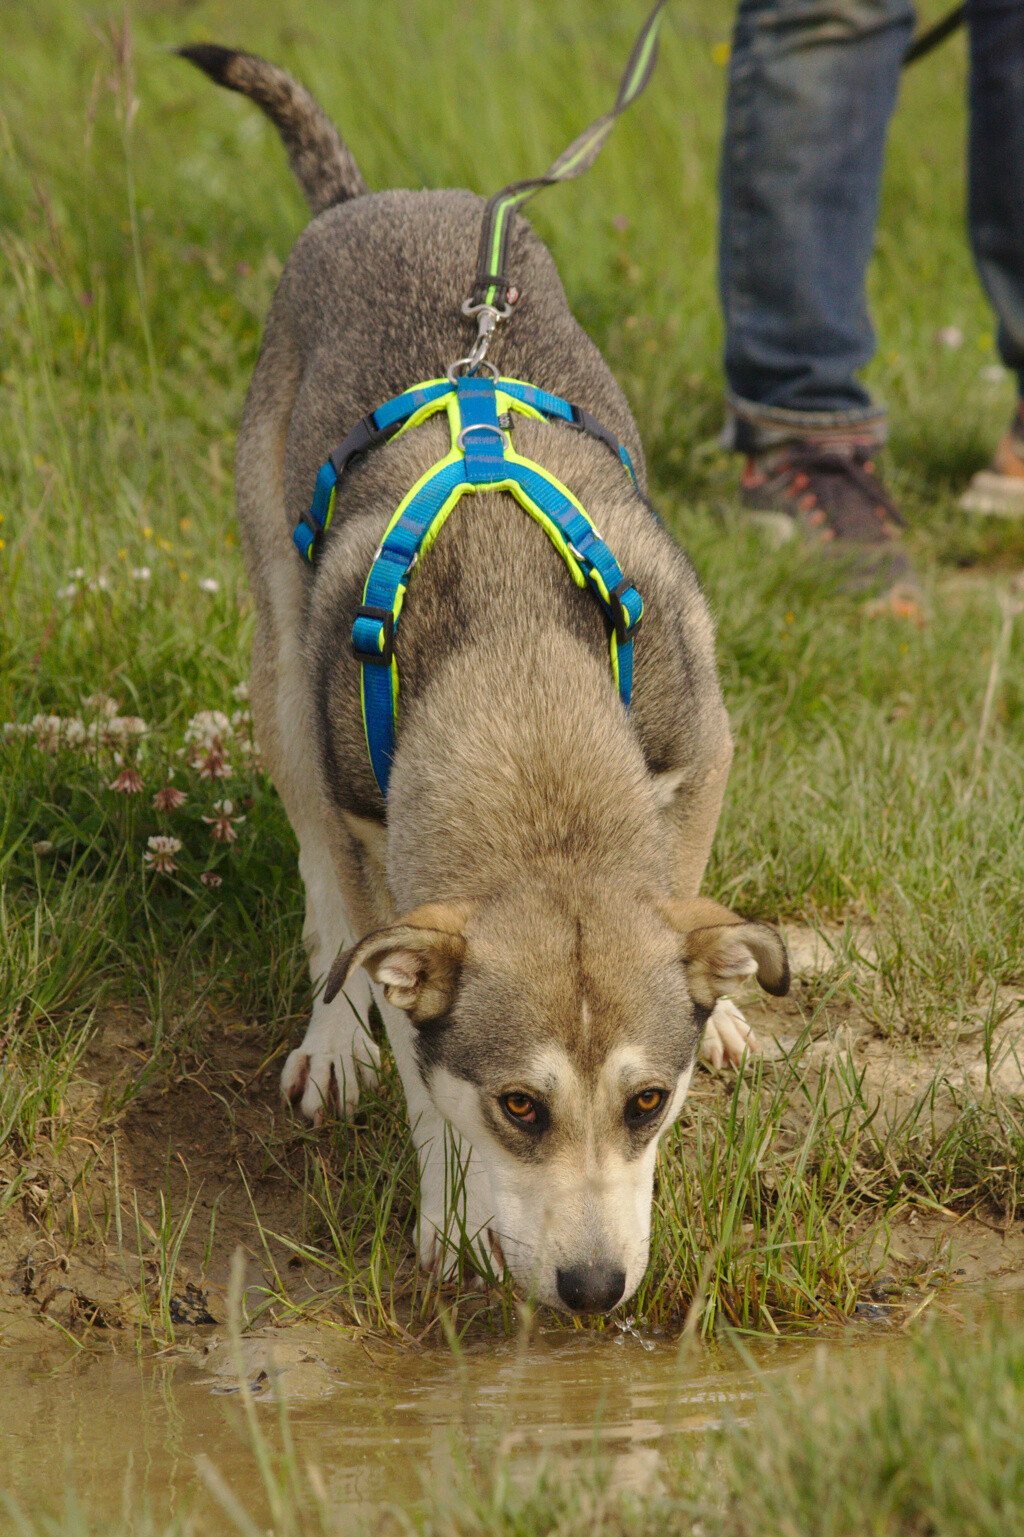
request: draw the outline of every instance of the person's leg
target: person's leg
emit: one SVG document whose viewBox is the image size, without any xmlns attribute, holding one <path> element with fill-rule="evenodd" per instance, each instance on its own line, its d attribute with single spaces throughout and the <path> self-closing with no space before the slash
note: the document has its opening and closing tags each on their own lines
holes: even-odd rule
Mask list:
<svg viewBox="0 0 1024 1537">
<path fill-rule="evenodd" d="M 1020 0 L 969 0 L 968 17 L 970 50 L 968 184 L 968 218 L 972 248 L 979 275 L 997 316 L 997 344 L 1004 364 L 1017 375 L 1019 405 L 1010 429 L 999 443 L 991 469 L 975 477 L 962 502 L 967 509 L 986 512 L 1024 513 L 1024 3 Z"/>
<path fill-rule="evenodd" d="M 731 57 L 721 171 L 720 290 L 725 326 L 725 364 L 729 412 L 725 442 L 749 456 L 741 493 L 745 507 L 838 552 L 871 546 L 849 585 L 893 586 L 910 577 L 908 561 L 896 541 L 899 515 L 874 471 L 872 455 L 885 439 L 885 412 L 855 377 L 873 353 L 874 337 L 865 302 L 865 274 L 873 243 L 885 140 L 914 16 L 909 0 L 740 0 Z"/>
<path fill-rule="evenodd" d="M 872 248 L 886 131 L 895 101 L 901 60 L 914 22 L 909 0 L 740 0 L 732 49 L 721 170 L 720 289 L 725 325 L 725 367 L 737 447 L 750 452 L 778 441 L 780 434 L 845 424 L 870 434 L 883 425 L 885 415 L 854 376 L 873 353 L 874 338 L 864 299 L 864 276 Z"/>
</svg>

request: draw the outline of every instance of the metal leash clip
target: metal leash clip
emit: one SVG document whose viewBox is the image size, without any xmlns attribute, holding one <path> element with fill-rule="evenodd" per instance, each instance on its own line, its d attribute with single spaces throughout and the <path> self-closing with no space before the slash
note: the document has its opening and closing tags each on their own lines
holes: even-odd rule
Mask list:
<svg viewBox="0 0 1024 1537">
<path fill-rule="evenodd" d="M 492 364 L 484 362 L 492 336 L 499 323 L 511 314 L 512 304 L 497 306 L 485 303 L 474 304 L 470 298 L 462 303 L 461 311 L 464 316 L 477 319 L 477 336 L 469 355 L 454 362 L 448 372 L 448 377 L 452 382 L 461 372 L 472 376 L 482 364 L 497 377 L 497 371 Z"/>
</svg>

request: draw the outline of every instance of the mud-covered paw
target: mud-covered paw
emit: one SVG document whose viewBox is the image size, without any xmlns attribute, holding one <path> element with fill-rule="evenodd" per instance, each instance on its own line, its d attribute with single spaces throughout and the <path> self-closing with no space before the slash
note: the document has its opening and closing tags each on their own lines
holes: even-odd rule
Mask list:
<svg viewBox="0 0 1024 1537">
<path fill-rule="evenodd" d="M 290 1053 L 285 1063 L 281 1078 L 281 1092 L 303 1116 L 315 1125 L 322 1124 L 325 1114 L 350 1115 L 356 1107 L 362 1085 L 371 1086 L 377 1082 L 380 1060 L 378 1048 L 360 1027 L 356 1032 L 334 1030 L 312 1023 L 302 1044 Z"/>
<path fill-rule="evenodd" d="M 717 1070 L 726 1062 L 735 1067 L 740 1067 L 745 1053 L 753 1053 L 760 1050 L 756 1036 L 742 1013 L 730 999 L 722 997 L 717 1002 L 707 1022 L 701 1046 L 701 1057 Z"/>
</svg>

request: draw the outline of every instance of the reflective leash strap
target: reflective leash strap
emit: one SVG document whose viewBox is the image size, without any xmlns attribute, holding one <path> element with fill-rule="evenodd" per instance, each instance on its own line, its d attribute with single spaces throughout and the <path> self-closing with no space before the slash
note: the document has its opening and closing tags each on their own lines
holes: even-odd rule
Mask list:
<svg viewBox="0 0 1024 1537">
<path fill-rule="evenodd" d="M 641 94 L 651 76 L 657 57 L 657 37 L 665 0 L 657 0 L 634 43 L 613 107 L 594 122 L 557 158 L 544 176 L 511 183 L 489 199 L 484 211 L 473 290 L 461 309 L 466 316 L 478 318 L 477 340 L 468 358 L 460 360 L 470 373 L 480 365 L 496 325 L 508 315 L 519 294 L 507 275 L 508 246 L 513 214 L 541 188 L 578 177 L 594 162 L 619 115 Z"/>
<path fill-rule="evenodd" d="M 352 632 L 353 651 L 361 665 L 361 701 L 368 755 L 381 793 L 386 798 L 394 747 L 399 681 L 393 643 L 410 576 L 420 558 L 428 552 L 448 516 L 463 494 L 480 489 L 507 490 L 543 528 L 565 561 L 576 586 L 590 588 L 610 623 L 609 653 L 614 680 L 626 710 L 631 700 L 633 662 L 632 643 L 643 617 L 643 603 L 579 502 L 551 473 L 515 454 L 499 419 L 499 394 L 510 408 L 540 415 L 542 410 L 529 396 L 560 408 L 546 413 L 572 421 L 574 408 L 558 398 L 513 381 L 462 376 L 433 409 L 448 409 L 453 448 L 411 488 L 395 513 L 374 558 Z M 596 435 L 607 442 L 611 436 L 602 429 Z"/>
</svg>

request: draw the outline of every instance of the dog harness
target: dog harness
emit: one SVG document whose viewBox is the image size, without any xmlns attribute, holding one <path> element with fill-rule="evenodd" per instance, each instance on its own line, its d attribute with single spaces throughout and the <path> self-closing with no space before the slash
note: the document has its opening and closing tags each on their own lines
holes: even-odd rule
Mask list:
<svg viewBox="0 0 1024 1537">
<path fill-rule="evenodd" d="M 380 791 L 386 799 L 400 686 L 393 641 L 411 575 L 421 557 L 428 552 L 453 507 L 464 494 L 482 490 L 507 491 L 543 529 L 564 560 L 575 584 L 592 592 L 611 624 L 609 645 L 612 673 L 624 706 L 629 709 L 632 686 L 632 642 L 642 619 L 643 603 L 579 501 L 547 468 L 514 452 L 509 431 L 513 412 L 540 420 L 560 419 L 606 444 L 623 465 L 635 487 L 636 478 L 627 450 L 589 413 L 548 392 L 516 380 L 469 375 L 423 383 L 384 404 L 362 420 L 319 470 L 311 507 L 294 530 L 293 539 L 302 557 L 312 563 L 332 519 L 339 485 L 353 458 L 446 410 L 451 434 L 451 449 L 414 484 L 401 501 L 374 556 L 352 631 L 352 648 L 361 665 L 361 705 L 369 757 Z"/>
</svg>

